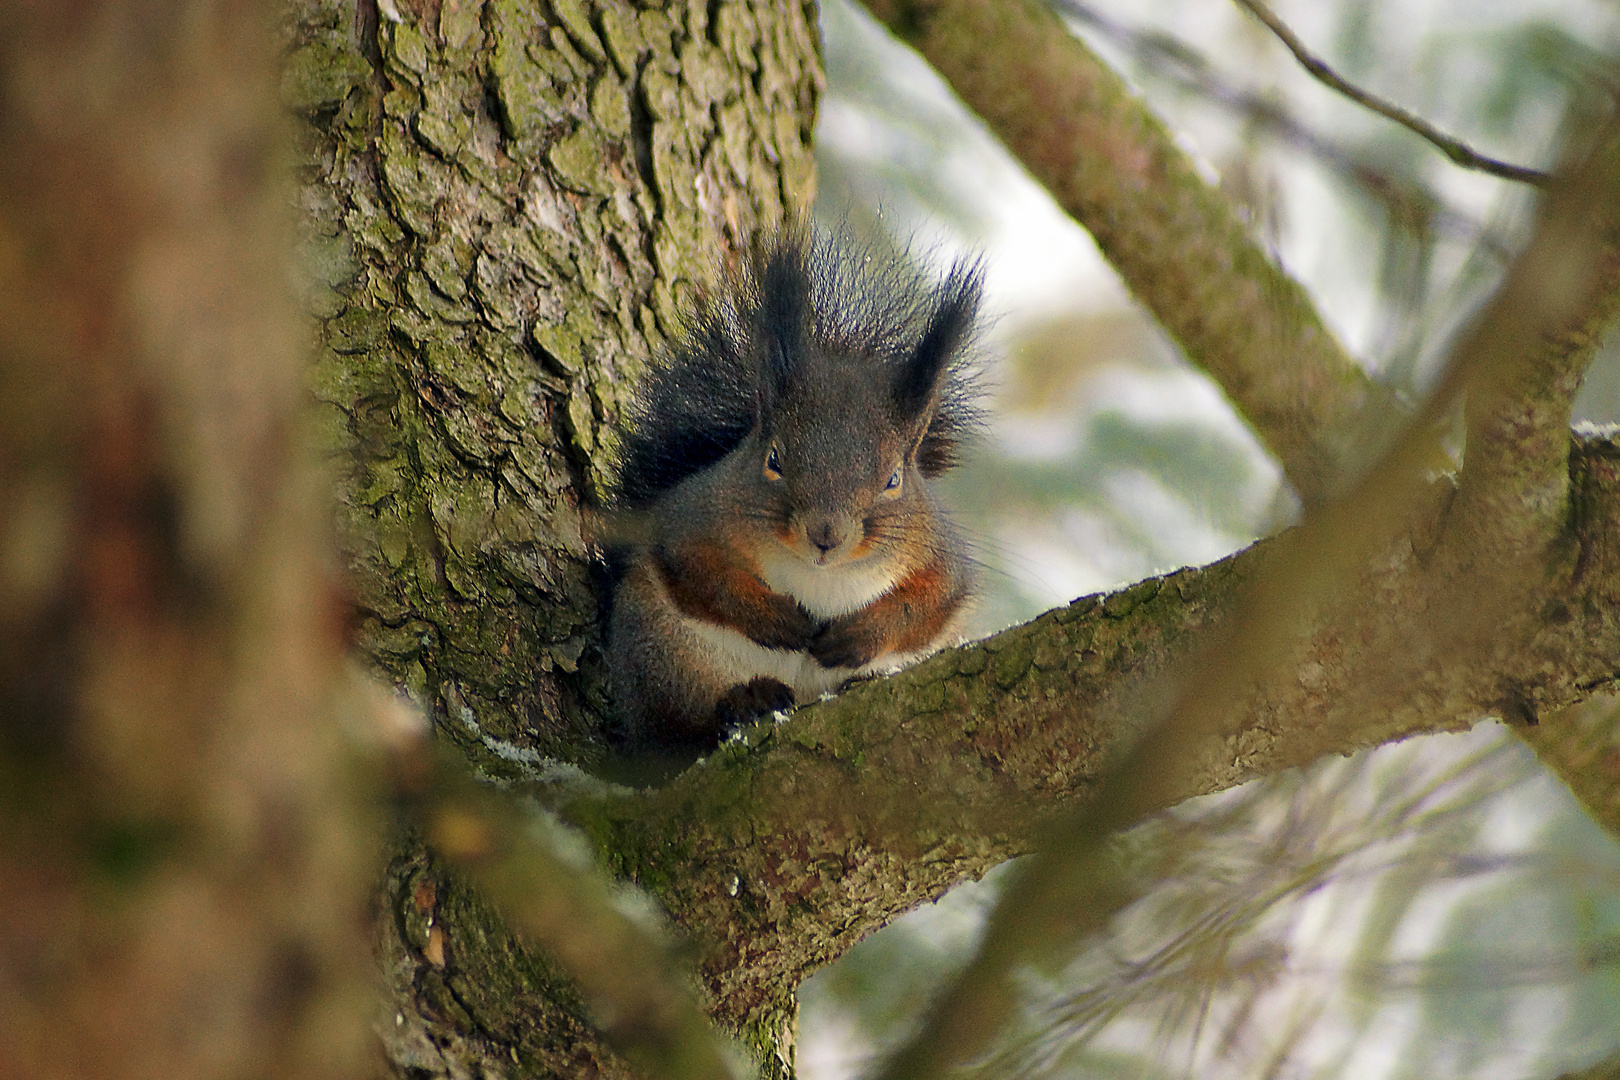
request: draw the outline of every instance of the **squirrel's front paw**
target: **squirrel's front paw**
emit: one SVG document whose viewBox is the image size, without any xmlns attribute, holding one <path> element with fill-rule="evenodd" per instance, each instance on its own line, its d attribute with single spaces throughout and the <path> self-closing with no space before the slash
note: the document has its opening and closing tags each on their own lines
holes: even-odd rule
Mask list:
<svg viewBox="0 0 1620 1080">
<path fill-rule="evenodd" d="M 857 668 L 869 662 L 878 654 L 877 645 L 866 635 L 861 633 L 858 626 L 835 619 L 825 627 L 812 639 L 808 650 L 821 666 L 827 668 Z"/>
<path fill-rule="evenodd" d="M 771 620 L 756 632 L 749 635 L 757 644 L 770 648 L 784 649 L 797 651 L 809 648 L 820 626 L 819 622 L 795 602 L 785 598 L 773 613 Z"/>
<path fill-rule="evenodd" d="M 773 713 L 793 708 L 796 700 L 792 689 L 775 678 L 759 676 L 746 683 L 736 684 L 723 694 L 716 706 L 715 720 L 723 732 Z"/>
</svg>

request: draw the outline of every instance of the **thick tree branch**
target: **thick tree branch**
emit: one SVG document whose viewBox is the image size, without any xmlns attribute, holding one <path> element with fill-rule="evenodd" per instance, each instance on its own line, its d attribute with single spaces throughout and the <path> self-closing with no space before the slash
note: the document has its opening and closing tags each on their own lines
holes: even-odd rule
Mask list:
<svg viewBox="0 0 1620 1080">
<path fill-rule="evenodd" d="M 1282 465 L 1284 473 L 1307 506 L 1318 504 L 1345 488 L 1399 421 L 1389 393 L 1366 377 L 1318 317 L 1304 291 L 1256 246 L 1222 194 L 1210 186 L 1140 100 L 1038 0 L 871 0 L 868 6 L 898 37 L 917 48 L 1066 210 L 1088 229 L 1125 281 L 1198 365 L 1217 381 Z"/>
<path fill-rule="evenodd" d="M 567 809 L 632 878 L 654 893 L 705 951 L 702 968 L 718 1014 L 736 1024 L 786 997 L 803 977 L 891 918 L 1031 846 L 1042 821 L 1055 811 L 1086 804 L 1111 760 L 1136 738 L 1156 706 L 1142 696 L 1224 623 L 1241 588 L 1277 560 L 1273 539 L 1214 564 L 1150 580 L 1106 597 L 1089 597 L 983 642 L 944 654 L 897 676 L 857 686 L 778 725 L 756 727 L 663 790 L 612 800 L 575 799 Z M 1417 734 L 1465 728 L 1485 716 L 1522 717 L 1521 701 L 1542 715 L 1544 731 L 1558 730 L 1555 711 L 1615 682 L 1620 650 L 1620 445 L 1595 439 L 1578 445 L 1570 462 L 1581 512 L 1568 537 L 1584 553 L 1580 579 L 1549 583 L 1528 599 L 1524 622 L 1506 627 L 1490 653 L 1432 657 L 1408 636 L 1394 592 L 1350 620 L 1321 629 L 1294 657 L 1290 674 L 1248 704 L 1241 727 L 1204 736 L 1195 754 L 1201 765 L 1161 793 L 1166 805 L 1272 773 Z M 1391 558 L 1385 582 L 1422 571 L 1422 559 L 1404 543 Z M 1412 674 L 1367 678 L 1391 649 Z"/>
</svg>

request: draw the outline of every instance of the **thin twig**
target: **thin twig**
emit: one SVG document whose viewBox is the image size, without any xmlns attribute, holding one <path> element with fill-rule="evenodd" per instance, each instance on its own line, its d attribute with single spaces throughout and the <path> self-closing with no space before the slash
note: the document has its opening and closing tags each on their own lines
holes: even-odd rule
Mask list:
<svg viewBox="0 0 1620 1080">
<path fill-rule="evenodd" d="M 1454 164 L 1518 182 L 1542 186 L 1550 181 L 1549 175 L 1538 170 L 1501 161 L 1478 153 L 1459 140 L 1447 135 L 1416 115 L 1359 88 L 1338 75 L 1327 63 L 1311 53 L 1290 28 L 1259 0 L 1233 0 L 1258 19 L 1279 39 L 1308 73 L 1325 85 L 1366 108 L 1400 124 L 1440 149 Z"/>
<path fill-rule="evenodd" d="M 1477 220 L 1430 198 L 1428 193 L 1417 189 L 1412 181 L 1390 175 L 1366 161 L 1363 155 L 1312 130 L 1273 100 L 1267 99 L 1222 76 L 1206 57 L 1176 38 L 1119 23 L 1081 0 L 1047 0 L 1062 15 L 1084 25 L 1131 53 L 1136 60 L 1188 92 L 1237 114 L 1316 159 L 1402 220 L 1420 218 L 1440 235 L 1461 242 L 1480 241 L 1495 260 L 1504 264 L 1510 255 L 1509 246 Z"/>
</svg>

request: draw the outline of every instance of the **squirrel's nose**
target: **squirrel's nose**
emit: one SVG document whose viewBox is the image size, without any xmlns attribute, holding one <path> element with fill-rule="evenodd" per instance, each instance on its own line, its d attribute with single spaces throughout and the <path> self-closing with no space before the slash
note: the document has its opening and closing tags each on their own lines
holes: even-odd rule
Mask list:
<svg viewBox="0 0 1620 1080">
<path fill-rule="evenodd" d="M 823 556 L 839 546 L 844 541 L 843 530 L 836 528 L 832 521 L 824 521 L 808 529 L 807 534 L 810 541 Z"/>
</svg>

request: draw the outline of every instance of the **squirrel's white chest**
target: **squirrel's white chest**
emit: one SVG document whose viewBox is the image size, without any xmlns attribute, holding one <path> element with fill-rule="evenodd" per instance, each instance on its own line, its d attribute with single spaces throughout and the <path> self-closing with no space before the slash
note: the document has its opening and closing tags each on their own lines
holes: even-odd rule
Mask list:
<svg viewBox="0 0 1620 1080">
<path fill-rule="evenodd" d="M 863 608 L 881 596 L 896 584 L 898 577 L 897 569 L 885 560 L 870 559 L 828 568 L 813 566 L 786 552 L 767 550 L 758 554 L 757 559 L 762 579 L 773 592 L 791 596 L 810 614 L 820 619 L 832 619 Z"/>
</svg>

